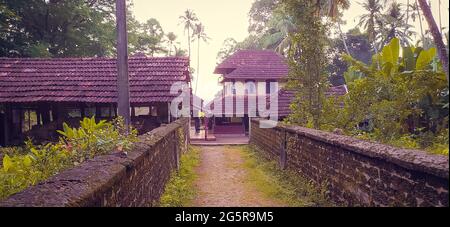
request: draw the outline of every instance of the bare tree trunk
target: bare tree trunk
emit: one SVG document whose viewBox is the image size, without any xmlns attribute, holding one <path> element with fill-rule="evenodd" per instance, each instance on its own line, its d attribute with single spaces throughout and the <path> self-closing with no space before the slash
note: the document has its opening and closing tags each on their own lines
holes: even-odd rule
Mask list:
<svg viewBox="0 0 450 227">
<path fill-rule="evenodd" d="M 131 122 L 130 113 L 129 87 L 128 68 L 128 62 L 127 39 L 126 16 L 126 4 L 125 0 L 116 0 L 117 40 L 117 66 L 118 72 L 117 76 L 118 98 L 118 114 L 123 117 L 125 122 L 127 132 L 128 134 L 129 127 L 128 127 Z"/>
<path fill-rule="evenodd" d="M 439 0 L 438 4 L 439 16 L 439 24 L 440 32 L 442 35 L 442 24 L 441 9 L 441 0 Z"/>
<path fill-rule="evenodd" d="M 421 31 L 421 36 L 422 44 L 424 44 L 425 40 L 424 32 L 423 29 L 422 20 L 418 5 L 417 0 L 415 0 L 417 13 L 419 18 L 420 29 Z"/>
<path fill-rule="evenodd" d="M 198 80 L 200 75 L 199 72 L 200 72 L 199 69 L 200 53 L 200 35 L 198 38 L 198 54 L 197 58 L 198 56 L 197 63 L 197 75 L 195 89 L 195 94 L 194 92 L 195 96 L 197 94 Z"/>
<path fill-rule="evenodd" d="M 428 5 L 425 0 L 418 0 L 421 8 L 423 12 L 424 16 L 427 21 L 436 46 L 438 50 L 438 54 L 445 72 L 446 74 L 447 81 L 449 81 L 448 56 L 446 48 L 442 38 L 442 34 L 441 34 L 432 14 L 430 7 Z"/>
<path fill-rule="evenodd" d="M 338 27 L 340 34 L 342 40 L 346 51 L 349 56 L 351 56 L 350 52 L 346 43 L 345 37 L 343 32 L 342 30 L 339 22 L 337 22 L 338 26 Z"/>
<path fill-rule="evenodd" d="M 409 20 L 409 7 L 410 5 L 409 0 L 407 0 L 407 4 L 406 15 L 406 23 L 408 26 Z M 408 28 L 409 27 L 405 26 L 404 33 L 406 34 Z"/>
<path fill-rule="evenodd" d="M 191 39 L 190 34 L 190 29 L 188 26 L 188 42 L 189 56 L 188 57 L 190 61 L 191 51 L 191 45 L 190 44 L 191 42 L 190 37 Z"/>
</svg>

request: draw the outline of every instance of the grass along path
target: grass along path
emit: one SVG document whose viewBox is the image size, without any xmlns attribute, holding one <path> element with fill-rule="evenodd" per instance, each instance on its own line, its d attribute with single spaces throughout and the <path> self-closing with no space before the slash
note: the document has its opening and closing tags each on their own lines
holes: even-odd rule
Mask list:
<svg viewBox="0 0 450 227">
<path fill-rule="evenodd" d="M 161 199 L 161 206 L 192 206 L 223 207 L 238 206 L 242 207 L 257 206 L 273 207 L 288 206 L 330 206 L 322 192 L 307 181 L 290 171 L 281 171 L 278 167 L 276 162 L 271 162 L 260 157 L 250 146 L 223 146 L 197 147 L 193 146 L 181 159 L 181 167 L 179 173 L 174 172 Z"/>
<path fill-rule="evenodd" d="M 197 175 L 195 169 L 199 164 L 200 160 L 200 156 L 199 149 L 193 146 L 189 147 L 189 151 L 180 158 L 180 168 L 179 172 L 175 171 L 172 172 L 171 177 L 169 181 L 166 185 L 165 190 L 161 198 L 159 205 L 163 207 L 184 207 L 190 205 L 197 194 L 194 185 L 195 180 L 197 179 Z"/>
</svg>

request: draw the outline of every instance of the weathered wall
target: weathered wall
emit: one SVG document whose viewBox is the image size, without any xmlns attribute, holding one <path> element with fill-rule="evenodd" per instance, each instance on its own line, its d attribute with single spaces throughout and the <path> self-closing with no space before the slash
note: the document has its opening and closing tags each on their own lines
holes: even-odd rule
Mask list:
<svg viewBox="0 0 450 227">
<path fill-rule="evenodd" d="M 402 149 L 326 132 L 300 127 L 279 126 L 271 129 L 260 129 L 258 120 L 252 120 L 250 143 L 266 156 L 273 159 L 280 160 L 280 165 L 295 170 L 300 174 L 316 183 L 327 183 L 331 199 L 341 205 L 356 206 L 449 206 L 449 156 L 431 155 L 423 151 Z"/>
<path fill-rule="evenodd" d="M 188 141 L 188 119 L 181 119 L 173 123 L 160 127 L 139 137 L 139 142 L 135 144 L 133 151 L 128 152 L 127 156 L 116 154 L 105 155 L 89 160 L 74 168 L 63 172 L 38 185 L 31 187 L 0 202 L 0 206 L 117 206 L 152 206 L 158 202 L 172 171 L 178 166 L 180 154 L 187 151 Z"/>
</svg>

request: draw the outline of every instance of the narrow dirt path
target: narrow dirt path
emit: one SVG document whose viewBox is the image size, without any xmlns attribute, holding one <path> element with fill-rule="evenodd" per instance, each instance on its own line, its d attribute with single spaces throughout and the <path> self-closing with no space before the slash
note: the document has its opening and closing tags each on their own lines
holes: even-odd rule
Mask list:
<svg viewBox="0 0 450 227">
<path fill-rule="evenodd" d="M 283 203 L 267 197 L 254 186 L 246 182 L 247 175 L 246 170 L 243 166 L 245 161 L 242 155 L 242 150 L 238 147 L 214 146 L 204 146 L 200 147 L 200 165 L 196 170 L 198 174 L 198 178 L 195 184 L 198 192 L 197 197 L 193 202 L 192 206 L 209 207 L 256 207 L 260 206 L 269 207 L 274 207 L 286 206 Z"/>
</svg>

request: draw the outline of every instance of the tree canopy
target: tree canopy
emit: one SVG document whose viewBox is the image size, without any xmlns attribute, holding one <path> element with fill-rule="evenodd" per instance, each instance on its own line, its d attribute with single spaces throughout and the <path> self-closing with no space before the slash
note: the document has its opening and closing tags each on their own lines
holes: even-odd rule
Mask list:
<svg viewBox="0 0 450 227">
<path fill-rule="evenodd" d="M 115 0 L 1 0 L 0 5 L 0 56 L 13 57 L 93 57 L 114 56 L 116 43 Z M 152 18 L 144 23 L 138 22 L 128 10 L 127 21 L 129 48 L 131 54 L 139 52 L 151 55 L 158 54 L 168 54 L 168 52 L 163 29 L 157 20 Z"/>
</svg>

